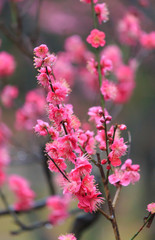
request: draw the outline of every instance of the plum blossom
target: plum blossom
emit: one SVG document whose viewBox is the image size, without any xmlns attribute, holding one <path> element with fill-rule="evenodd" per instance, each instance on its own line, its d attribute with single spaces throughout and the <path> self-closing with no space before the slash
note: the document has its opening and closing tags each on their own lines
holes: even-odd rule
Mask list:
<svg viewBox="0 0 155 240">
<path fill-rule="evenodd" d="M 117 87 L 115 83 L 107 80 L 108 79 L 106 79 L 102 81 L 102 85 L 100 89 L 102 94 L 103 94 L 105 100 L 113 100 L 113 102 L 116 98 L 118 93 Z"/>
<path fill-rule="evenodd" d="M 6 85 L 3 89 L 1 93 L 1 100 L 5 107 L 9 107 L 8 108 L 13 106 L 13 100 L 17 98 L 18 96 L 18 94 L 19 92 L 17 87 L 9 85 Z"/>
<path fill-rule="evenodd" d="M 73 235 L 75 234 L 69 233 L 71 234 L 61 235 L 57 238 L 60 240 L 77 240 L 75 236 Z"/>
<path fill-rule="evenodd" d="M 151 31 L 153 32 L 147 33 L 143 32 L 140 39 L 140 42 L 142 46 L 143 47 L 147 49 L 155 49 L 155 31 Z"/>
<path fill-rule="evenodd" d="M 129 12 L 129 13 L 126 14 L 124 18 L 119 21 L 118 25 L 118 29 L 119 37 L 122 43 L 123 43 L 127 45 L 132 45 L 134 46 L 138 42 L 141 35 L 141 30 L 139 18 L 134 14 Z"/>
<path fill-rule="evenodd" d="M 11 190 L 12 190 L 16 197 L 16 201 L 14 205 L 15 209 L 18 210 L 27 210 L 31 208 L 33 206 L 35 195 L 34 191 L 30 189 L 29 183 L 26 179 L 20 176 L 16 175 L 11 175 L 9 178 L 9 185 Z"/>
<path fill-rule="evenodd" d="M 49 221 L 54 225 L 59 224 L 65 220 L 69 215 L 68 210 L 70 199 L 71 198 L 67 195 L 63 196 L 56 195 L 54 196 L 48 197 L 47 202 L 46 200 L 46 205 L 49 209 L 50 210 Z"/>
<path fill-rule="evenodd" d="M 127 186 L 131 183 L 133 184 L 138 181 L 139 181 L 140 177 L 140 174 L 138 172 L 140 168 L 140 166 L 138 164 L 132 165 L 132 161 L 131 159 L 127 159 L 123 165 L 121 166 L 123 167 L 114 170 L 114 174 L 110 175 L 109 178 L 109 182 L 114 185 L 119 184 L 123 186 Z"/>
<path fill-rule="evenodd" d="M 15 60 L 13 56 L 10 54 L 4 51 L 3 51 L 1 52 L 0 53 L 0 77 L 6 77 L 10 76 L 14 73 L 16 66 Z"/>
<path fill-rule="evenodd" d="M 90 34 L 91 35 L 88 35 L 87 39 L 86 39 L 88 43 L 92 45 L 92 47 L 97 48 L 100 46 L 103 47 L 105 44 L 105 33 L 97 29 L 93 29 Z"/>
<path fill-rule="evenodd" d="M 108 19 L 109 12 L 107 7 L 106 3 L 102 3 L 100 4 L 96 4 L 94 9 L 95 9 L 96 14 L 98 18 L 99 23 L 101 24 L 102 22 L 106 22 Z"/>
<path fill-rule="evenodd" d="M 155 203 L 153 202 L 147 205 L 147 209 L 151 214 L 155 214 Z"/>
</svg>

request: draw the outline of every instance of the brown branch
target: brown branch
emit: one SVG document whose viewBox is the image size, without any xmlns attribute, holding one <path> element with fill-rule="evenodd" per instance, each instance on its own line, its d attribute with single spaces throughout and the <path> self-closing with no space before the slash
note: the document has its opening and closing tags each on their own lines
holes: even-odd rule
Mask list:
<svg viewBox="0 0 155 240">
<path fill-rule="evenodd" d="M 108 205 L 110 216 L 111 214 L 111 222 L 113 229 L 115 237 L 116 240 L 120 240 L 121 239 L 120 236 L 118 227 L 115 215 L 115 213 L 114 209 L 112 205 L 112 202 L 109 189 L 107 181 L 105 175 L 103 168 L 101 164 L 101 161 L 100 156 L 101 155 L 97 154 L 98 162 L 98 168 L 99 168 L 102 179 L 102 180 L 104 187 L 105 194 Z"/>
<path fill-rule="evenodd" d="M 111 222 L 112 218 L 100 208 L 98 208 L 98 211 L 105 217 L 109 220 L 110 220 Z"/>
<path fill-rule="evenodd" d="M 19 230 L 15 231 L 11 231 L 11 234 L 18 234 L 24 231 L 29 231 L 33 230 L 37 228 L 39 228 L 46 225 L 46 224 L 50 224 L 50 222 L 48 221 L 42 221 L 33 223 L 30 225 L 25 225 L 18 217 L 15 211 L 11 208 L 10 208 L 6 198 L 1 189 L 0 190 L 0 196 L 8 212 L 8 214 L 10 214 L 14 220 L 15 223 L 20 227 Z"/>
<path fill-rule="evenodd" d="M 37 210 L 42 208 L 46 206 L 46 199 L 48 198 L 43 198 L 45 199 L 41 199 L 36 201 L 35 202 L 32 206 L 31 209 L 27 210 L 17 210 L 13 208 L 15 207 L 11 206 L 7 206 L 7 207 L 5 210 L 1 210 L 0 213 L 0 217 L 3 216 L 10 214 L 10 211 L 12 211 L 16 214 L 19 214 L 31 212 L 33 210 Z"/>
<path fill-rule="evenodd" d="M 28 44 L 26 44 L 24 40 L 23 40 L 25 36 L 23 36 L 22 40 L 21 38 L 19 39 L 14 32 L 15 31 L 11 28 L 9 28 L 2 22 L 4 21 L 0 21 L 0 29 L 4 35 L 14 43 L 18 49 L 22 52 L 28 57 L 32 60 L 33 58 L 33 51 L 29 49 L 28 48 Z"/>
<path fill-rule="evenodd" d="M 121 186 L 120 184 L 117 188 L 114 198 L 112 204 L 113 208 L 115 208 L 117 201 L 120 195 L 121 187 Z"/>
</svg>

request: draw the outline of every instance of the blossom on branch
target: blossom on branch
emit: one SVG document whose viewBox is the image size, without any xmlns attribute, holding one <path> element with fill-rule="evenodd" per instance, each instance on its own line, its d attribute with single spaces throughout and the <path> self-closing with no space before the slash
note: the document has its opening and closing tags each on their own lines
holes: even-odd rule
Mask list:
<svg viewBox="0 0 155 240">
<path fill-rule="evenodd" d="M 102 48 L 105 44 L 105 33 L 97 29 L 93 29 L 90 34 L 91 35 L 88 35 L 87 39 L 86 39 L 88 43 L 92 45 L 92 47 L 97 48 L 101 46 Z"/>
</svg>

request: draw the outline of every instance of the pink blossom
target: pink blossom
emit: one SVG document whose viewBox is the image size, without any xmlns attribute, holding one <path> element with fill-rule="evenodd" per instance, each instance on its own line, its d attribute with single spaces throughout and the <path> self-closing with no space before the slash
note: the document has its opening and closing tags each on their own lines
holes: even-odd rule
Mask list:
<svg viewBox="0 0 155 240">
<path fill-rule="evenodd" d="M 91 121 L 95 121 L 96 124 L 99 124 L 100 122 L 101 117 L 103 113 L 102 110 L 103 109 L 99 106 L 95 106 L 90 108 L 89 107 L 88 114 L 90 117 L 89 121 L 90 120 Z"/>
<path fill-rule="evenodd" d="M 116 183 L 124 186 L 128 186 L 131 182 L 133 184 L 138 181 L 139 181 L 140 177 L 140 174 L 138 173 L 140 166 L 138 164 L 134 165 L 132 165 L 132 161 L 131 159 L 127 159 L 123 165 L 122 165 L 121 169 L 115 169 L 114 174 L 110 175 L 109 177 L 109 181 L 110 183 L 115 185 Z"/>
<path fill-rule="evenodd" d="M 155 214 L 155 203 L 153 202 L 147 205 L 147 209 L 151 214 Z"/>
<path fill-rule="evenodd" d="M 43 66 L 45 67 L 49 67 L 53 66 L 56 62 L 57 58 L 54 54 L 51 54 L 47 55 L 44 59 Z"/>
<path fill-rule="evenodd" d="M 106 3 L 101 3 L 103 4 L 96 4 L 94 9 L 95 9 L 96 14 L 98 18 L 99 23 L 101 24 L 102 22 L 106 22 L 108 19 L 109 12 L 107 7 Z"/>
<path fill-rule="evenodd" d="M 59 132 L 61 129 L 61 122 L 62 122 L 67 119 L 68 115 L 66 110 L 65 107 L 61 106 L 58 108 L 59 107 L 52 105 L 54 104 L 49 104 L 49 119 L 54 122 L 54 125 L 57 129 Z"/>
<path fill-rule="evenodd" d="M 46 73 L 40 73 L 37 77 L 38 82 L 43 86 L 45 87 L 49 87 L 49 79 Z"/>
<path fill-rule="evenodd" d="M 11 161 L 9 151 L 7 145 L 0 145 L 0 169 L 1 169 L 7 166 L 10 162 Z"/>
<path fill-rule="evenodd" d="M 72 35 L 74 36 L 68 37 L 65 41 L 65 50 L 69 53 L 71 58 L 73 62 L 78 63 L 84 60 L 85 57 L 86 47 L 82 40 L 80 36 L 76 35 Z"/>
<path fill-rule="evenodd" d="M 93 135 L 95 134 L 93 132 L 88 130 L 85 133 L 84 131 L 80 129 L 78 132 L 78 141 L 83 149 L 85 149 L 87 153 L 92 154 L 96 153 L 95 152 L 95 140 Z"/>
<path fill-rule="evenodd" d="M 109 45 L 108 47 L 107 45 L 101 53 L 101 59 L 103 55 L 105 57 L 108 59 L 111 60 L 114 71 L 116 70 L 118 66 L 122 65 L 122 55 L 121 51 L 119 47 L 115 45 Z"/>
<path fill-rule="evenodd" d="M 52 91 L 49 91 L 46 99 L 47 101 L 48 102 L 53 103 L 55 105 L 59 104 L 65 101 L 66 98 L 70 92 L 71 91 L 68 85 L 65 81 L 66 80 L 60 80 L 59 82 L 57 81 L 58 82 L 53 82 L 52 85 Z"/>
<path fill-rule="evenodd" d="M 144 47 L 147 49 L 155 49 L 155 31 L 153 31 L 149 33 L 148 34 L 144 32 L 142 34 L 140 40 L 140 42 L 143 48 Z"/>
<path fill-rule="evenodd" d="M 112 166 L 116 167 L 121 165 L 121 162 L 120 157 L 115 154 L 115 152 L 111 151 L 108 156 L 110 161 L 112 165 Z"/>
<path fill-rule="evenodd" d="M 92 47 L 99 48 L 97 47 L 102 46 L 102 48 L 105 44 L 105 39 L 104 41 L 105 37 L 105 33 L 101 31 L 100 31 L 97 29 L 93 29 L 90 34 L 87 38 L 88 39 L 86 39 L 88 43 L 92 45 Z"/>
<path fill-rule="evenodd" d="M 127 128 L 128 127 L 124 124 L 120 124 L 119 126 L 118 124 L 118 128 L 121 130 L 126 130 Z"/>
<path fill-rule="evenodd" d="M 12 135 L 12 132 L 11 131 L 5 123 L 1 122 L 0 123 L 0 144 L 4 144 L 7 143 Z"/>
<path fill-rule="evenodd" d="M 78 200 L 79 200 L 78 206 L 79 208 L 84 210 L 86 212 L 91 212 L 91 214 L 94 210 L 94 212 L 97 211 L 97 210 L 103 202 L 103 198 L 99 196 L 102 193 L 98 192 L 96 193 L 91 194 L 93 195 L 87 196 L 78 196 Z"/>
<path fill-rule="evenodd" d="M 0 77 L 7 77 L 13 74 L 15 70 L 16 66 L 15 60 L 13 56 L 10 54 L 4 51 L 3 51 L 1 52 L 0 53 Z"/>
<path fill-rule="evenodd" d="M 106 75 L 107 73 L 112 71 L 113 68 L 112 61 L 106 57 L 107 56 L 102 55 L 100 61 L 101 71 L 102 75 Z"/>
<path fill-rule="evenodd" d="M 79 191 L 81 186 L 81 179 L 79 175 L 77 175 L 75 171 L 72 171 L 68 174 L 67 178 L 68 176 L 69 181 L 67 181 L 67 180 L 63 178 L 61 182 L 61 184 L 63 188 L 63 194 L 66 194 L 67 193 L 75 195 L 78 194 Z"/>
<path fill-rule="evenodd" d="M 49 219 L 51 223 L 51 224 L 55 225 L 61 223 L 63 221 L 69 216 L 68 211 L 69 201 L 69 197 L 66 195 L 65 197 L 59 196 L 55 196 L 57 195 L 53 196 L 52 196 L 48 198 L 46 202 L 46 206 L 50 209 L 51 213 L 50 211 Z"/>
<path fill-rule="evenodd" d="M 26 179 L 20 176 L 16 175 L 11 175 L 9 178 L 9 184 L 10 188 L 14 193 L 16 197 L 16 203 L 14 205 L 15 209 L 18 210 L 27 210 L 31 208 L 34 202 L 34 200 L 35 194 L 33 190 L 31 190 L 28 182 Z"/>
<path fill-rule="evenodd" d="M 73 153 L 73 148 L 74 150 L 76 146 L 76 142 L 75 139 L 71 136 L 68 135 L 64 136 L 58 139 L 59 145 L 60 143 L 59 148 L 59 154 L 60 156 L 73 162 L 74 164 L 76 157 L 76 156 L 74 152 Z"/>
<path fill-rule="evenodd" d="M 115 100 L 116 103 L 123 103 L 127 101 L 128 101 L 132 94 L 135 87 L 135 79 L 134 81 L 135 75 L 134 71 L 130 66 L 124 65 L 122 65 L 118 67 L 116 71 L 116 75 L 118 82 L 117 86 L 118 92 L 117 96 Z"/>
<path fill-rule="evenodd" d="M 65 170 L 67 168 L 67 164 L 66 166 L 65 162 L 63 158 L 55 158 L 54 161 L 56 164 L 56 165 L 50 160 L 48 162 L 48 169 L 49 167 L 50 171 L 55 172 L 59 172 L 58 168 L 56 166 L 57 165 L 61 171 Z"/>
<path fill-rule="evenodd" d="M 72 136 L 66 135 L 67 136 L 60 137 L 56 140 L 51 143 L 46 144 L 46 150 L 50 156 L 52 158 L 57 160 L 59 157 L 70 160 L 70 162 L 71 160 L 74 164 L 76 156 L 74 152 L 73 151 L 76 147 L 76 143 Z"/>
<path fill-rule="evenodd" d="M 87 64 L 87 68 L 89 71 L 89 72 L 93 74 L 93 73 L 98 74 L 97 67 L 98 67 L 98 63 L 96 62 L 94 58 L 90 58 L 92 59 L 88 60 Z"/>
<path fill-rule="evenodd" d="M 69 82 L 69 85 L 73 85 L 75 76 L 75 70 L 72 64 L 71 65 L 70 56 L 68 53 L 59 53 L 57 57 L 57 60 L 54 67 L 54 71 L 56 78 L 56 79 L 60 80 L 58 79 L 65 79 L 68 84 Z"/>
<path fill-rule="evenodd" d="M 60 240 L 76 240 L 76 236 L 75 238 L 74 234 L 68 234 L 64 235 L 61 235 L 57 238 Z"/>
<path fill-rule="evenodd" d="M 116 84 L 107 80 L 108 79 L 106 79 L 102 81 L 102 85 L 100 89 L 102 94 L 103 94 L 105 100 L 115 100 L 117 96 L 118 91 L 117 88 Z"/>
<path fill-rule="evenodd" d="M 5 107 L 9 107 L 8 108 L 13 106 L 13 100 L 17 98 L 18 96 L 18 88 L 14 86 L 8 85 L 6 85 L 3 89 L 1 95 L 1 100 Z"/>
<path fill-rule="evenodd" d="M 47 54 L 48 52 L 48 48 L 45 44 L 41 44 L 41 45 L 35 48 L 34 49 L 34 54 L 38 57 L 44 58 Z"/>
<path fill-rule="evenodd" d="M 115 155 L 119 157 L 120 157 L 124 155 L 125 155 L 127 149 L 127 145 L 124 143 L 124 139 L 122 138 L 115 138 L 113 144 L 110 146 L 112 147 L 110 147 L 114 154 Z"/>
<path fill-rule="evenodd" d="M 37 120 L 38 125 L 37 123 L 34 128 L 36 130 L 34 131 L 40 134 L 40 135 L 45 136 L 48 134 L 49 126 L 49 124 L 48 123 L 41 120 Z"/>
<path fill-rule="evenodd" d="M 18 130 L 23 129 L 32 130 L 38 118 L 41 118 L 44 114 L 45 116 L 45 100 L 44 93 L 39 89 L 34 89 L 36 90 L 32 90 L 27 93 L 25 102 L 23 106 L 17 110 L 16 115 L 16 120 L 15 125 Z"/>
<path fill-rule="evenodd" d="M 140 24 L 139 20 L 137 16 L 131 13 L 127 13 L 124 18 L 119 21 L 118 25 L 118 29 L 119 37 L 122 43 L 129 45 L 135 45 L 139 39 L 141 35 L 141 31 Z"/>
<path fill-rule="evenodd" d="M 84 176 L 91 173 L 92 167 L 92 166 L 88 161 L 88 157 L 86 156 L 82 156 L 78 158 L 77 157 L 75 164 L 75 169 L 72 170 L 72 174 L 74 172 L 75 175 L 76 173 L 79 174 L 80 177 Z"/>
</svg>

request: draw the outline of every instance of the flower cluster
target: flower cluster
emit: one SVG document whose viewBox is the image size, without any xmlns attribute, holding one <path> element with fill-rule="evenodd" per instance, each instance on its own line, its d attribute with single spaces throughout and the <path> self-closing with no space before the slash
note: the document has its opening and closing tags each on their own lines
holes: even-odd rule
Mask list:
<svg viewBox="0 0 155 240">
<path fill-rule="evenodd" d="M 149 33 L 144 32 L 141 28 L 140 19 L 140 14 L 137 14 L 139 13 L 132 11 L 128 11 L 125 16 L 119 21 L 118 26 L 118 32 L 120 40 L 120 41 L 124 44 L 132 46 L 136 46 L 139 42 L 141 44 L 142 48 L 150 49 L 154 49 L 155 47 L 155 32 L 153 31 Z"/>
<path fill-rule="evenodd" d="M 89 157 L 87 155 L 83 155 L 83 152 L 87 151 L 90 155 L 94 153 L 95 142 L 93 132 L 89 131 L 85 131 L 80 128 L 80 122 L 74 114 L 72 104 L 65 104 L 66 98 L 70 92 L 70 89 L 64 78 L 59 78 L 59 74 L 54 73 L 55 69 L 54 63 L 55 65 L 56 58 L 54 54 L 50 54 L 46 45 L 41 45 L 33 50 L 36 56 L 34 60 L 39 72 L 37 78 L 40 84 L 47 90 L 48 114 L 50 124 L 38 119 L 38 123 L 35 127 L 35 131 L 41 135 L 45 135 L 48 133 L 51 141 L 47 143 L 45 148 L 48 159 L 49 170 L 56 172 L 61 172 L 63 177 L 61 185 L 63 186 L 63 192 L 71 194 L 79 200 L 78 206 L 85 211 L 88 212 L 96 211 L 98 207 L 103 201 L 101 194 L 96 185 L 95 180 L 93 175 L 90 175 L 92 170 L 92 166 L 89 161 Z M 66 172 L 67 166 L 70 161 L 74 165 L 73 169 L 69 172 Z M 51 59 L 48 62 L 47 59 Z"/>
<path fill-rule="evenodd" d="M 109 181 L 111 184 L 118 185 L 127 186 L 131 183 L 133 184 L 138 181 L 139 181 L 140 177 L 140 174 L 138 172 L 140 168 L 140 166 L 138 164 L 132 165 L 132 161 L 131 159 L 127 159 L 123 165 L 122 165 L 120 169 L 115 169 L 113 174 L 109 176 Z"/>
<path fill-rule="evenodd" d="M 88 112 L 88 114 L 90 117 L 90 121 L 94 121 L 96 125 L 97 129 L 97 134 L 95 137 L 96 140 L 99 144 L 99 148 L 103 151 L 107 151 L 107 148 L 111 149 L 110 150 L 110 152 L 108 156 L 109 161 L 114 167 L 119 166 L 121 165 L 121 161 L 120 158 L 125 154 L 127 150 L 127 146 L 122 137 L 120 137 L 120 131 L 126 129 L 126 126 L 123 124 L 119 125 L 111 126 L 109 130 L 107 128 L 107 124 L 111 121 L 112 117 L 109 114 L 105 108 L 103 112 L 102 108 L 99 106 L 95 106 L 97 107 L 91 107 Z M 107 145 L 107 140 L 109 144 L 109 146 L 107 146 Z"/>
</svg>

